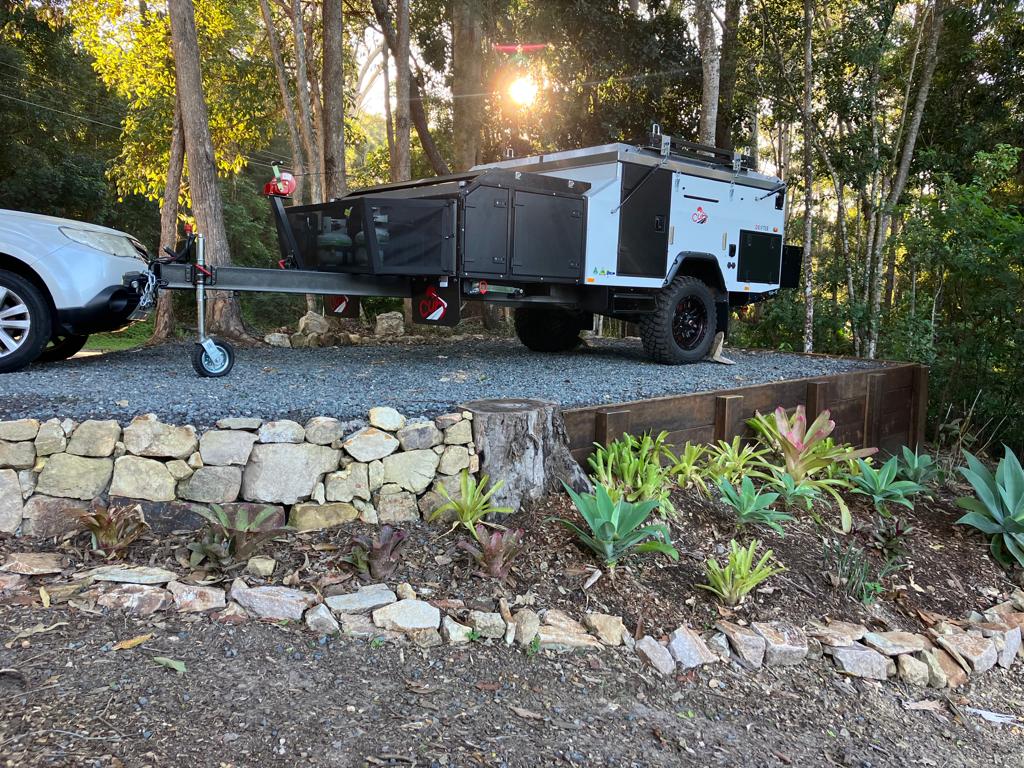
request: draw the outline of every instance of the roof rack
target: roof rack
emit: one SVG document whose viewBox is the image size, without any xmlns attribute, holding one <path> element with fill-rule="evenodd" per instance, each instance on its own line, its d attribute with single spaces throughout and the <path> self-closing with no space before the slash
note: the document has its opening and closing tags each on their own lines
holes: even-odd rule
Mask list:
<svg viewBox="0 0 1024 768">
<path fill-rule="evenodd" d="M 666 157 L 698 161 L 720 166 L 730 167 L 737 173 L 741 170 L 757 171 L 756 160 L 753 156 L 709 145 L 684 140 L 661 133 L 660 125 L 654 123 L 646 143 L 641 148 L 652 150 Z"/>
</svg>

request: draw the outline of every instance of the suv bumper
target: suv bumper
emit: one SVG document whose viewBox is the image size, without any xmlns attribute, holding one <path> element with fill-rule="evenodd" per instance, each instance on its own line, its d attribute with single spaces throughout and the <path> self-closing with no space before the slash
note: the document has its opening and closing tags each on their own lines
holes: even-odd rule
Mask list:
<svg viewBox="0 0 1024 768">
<path fill-rule="evenodd" d="M 125 274 L 122 285 L 105 288 L 81 307 L 58 309 L 57 314 L 58 324 L 65 333 L 83 335 L 116 330 L 147 316 L 149 307 L 140 307 L 146 282 L 146 274 L 142 272 Z"/>
</svg>

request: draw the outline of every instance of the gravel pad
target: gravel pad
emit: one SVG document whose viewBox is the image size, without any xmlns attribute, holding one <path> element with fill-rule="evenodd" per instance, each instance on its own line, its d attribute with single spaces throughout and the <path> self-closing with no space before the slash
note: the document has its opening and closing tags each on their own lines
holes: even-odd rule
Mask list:
<svg viewBox="0 0 1024 768">
<path fill-rule="evenodd" d="M 205 427 L 226 416 L 307 419 L 317 414 L 346 419 L 363 417 L 372 406 L 391 405 L 409 416 L 434 416 L 466 401 L 483 398 L 530 397 L 550 399 L 569 407 L 621 402 L 667 395 L 726 389 L 789 379 L 826 375 L 878 366 L 868 361 L 803 356 L 778 352 L 725 350 L 736 366 L 704 363 L 672 367 L 648 362 L 637 339 L 591 341 L 571 353 L 549 354 L 531 352 L 513 339 L 478 338 L 454 340 L 406 341 L 320 349 L 240 348 L 232 374 L 219 380 L 196 377 L 189 362 L 190 344 L 175 344 L 77 358 L 59 363 L 34 365 L 19 373 L 0 375 L 0 419 L 28 417 L 114 418 L 124 422 L 149 411 L 168 421 Z"/>
</svg>

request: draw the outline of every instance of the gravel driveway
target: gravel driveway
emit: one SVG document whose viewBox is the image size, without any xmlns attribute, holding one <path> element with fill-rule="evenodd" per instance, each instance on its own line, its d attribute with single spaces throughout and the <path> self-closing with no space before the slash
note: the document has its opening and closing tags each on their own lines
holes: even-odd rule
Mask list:
<svg viewBox="0 0 1024 768">
<path fill-rule="evenodd" d="M 658 396 L 730 388 L 793 378 L 833 374 L 878 365 L 865 361 L 802 356 L 777 352 L 726 350 L 736 366 L 705 363 L 674 367 L 647 362 L 638 339 L 598 340 L 573 352 L 553 355 L 531 352 L 515 340 L 482 337 L 466 339 L 416 340 L 322 349 L 240 348 L 233 372 L 223 379 L 199 379 L 189 363 L 190 344 L 175 344 L 77 358 L 61 363 L 32 366 L 24 371 L 0 376 L 0 419 L 30 417 L 113 418 L 125 422 L 137 414 L 153 412 L 165 420 L 205 427 L 227 415 L 304 420 L 319 414 L 345 419 L 364 417 L 370 407 L 390 404 L 410 416 L 433 416 L 471 399 L 502 397 L 534 397 L 554 400 L 566 407 L 621 402 Z"/>
</svg>

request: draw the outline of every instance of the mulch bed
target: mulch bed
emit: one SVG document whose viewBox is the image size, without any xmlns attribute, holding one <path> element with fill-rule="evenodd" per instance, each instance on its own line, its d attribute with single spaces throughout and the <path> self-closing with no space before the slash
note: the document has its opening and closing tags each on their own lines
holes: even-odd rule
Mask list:
<svg viewBox="0 0 1024 768">
<path fill-rule="evenodd" d="M 614 580 L 606 573 L 587 589 L 583 588 L 600 563 L 577 544 L 571 532 L 548 520 L 553 516 L 573 518 L 576 514 L 567 496 L 555 496 L 502 521 L 525 530 L 525 546 L 507 586 L 474 575 L 474 564 L 457 545 L 463 531 L 447 532 L 445 525 L 405 524 L 410 539 L 392 582 L 409 581 L 425 599 L 460 599 L 486 608 L 498 597 L 539 608 L 561 608 L 577 617 L 590 610 L 622 616 L 629 628 L 657 636 L 685 623 L 699 629 L 709 628 L 721 617 L 755 620 L 789 619 L 800 623 L 825 616 L 864 622 L 879 628 L 920 631 L 919 610 L 960 618 L 970 610 L 984 611 L 1013 587 L 1010 576 L 990 559 L 985 541 L 972 531 L 953 525 L 962 512 L 955 506 L 956 493 L 942 489 L 930 500 L 919 498 L 913 511 L 900 509 L 900 519 L 915 528 L 907 540 L 906 569 L 885 580 L 886 591 L 870 608 L 835 587 L 823 555 L 826 540 L 863 547 L 876 568 L 884 560 L 870 540 L 875 511 L 856 496 L 849 496 L 855 531 L 845 537 L 799 513 L 783 536 L 762 527 L 737 531 L 730 509 L 691 490 L 676 490 L 672 496 L 678 515 L 670 521 L 673 542 L 681 554 L 678 563 L 658 555 L 631 556 L 618 565 Z M 261 553 L 278 559 L 279 567 L 268 583 L 284 583 L 329 594 L 353 591 L 360 584 L 358 575 L 342 559 L 353 535 L 367 532 L 367 526 L 357 523 L 325 531 L 285 535 L 269 543 Z M 739 607 L 730 610 L 697 585 L 704 582 L 704 562 L 710 555 L 722 560 L 730 538 L 746 543 L 758 537 L 789 570 L 767 581 Z M 183 549 L 194 533 L 144 538 L 131 547 L 125 559 L 130 563 L 167 566 L 186 576 L 189 571 Z M 85 534 L 60 541 L 59 548 L 71 555 L 74 566 L 92 565 Z M 54 551 L 54 540 L 8 539 L 0 542 L 0 555 L 19 550 Z M 221 574 L 224 588 L 243 571 L 244 563 Z M 834 511 L 823 512 L 826 522 L 838 522 Z M 250 584 L 261 581 L 247 575 Z M 217 578 L 217 573 L 196 575 Z"/>
</svg>

